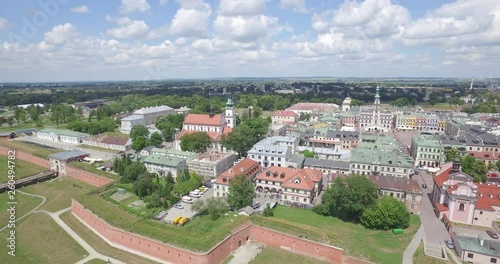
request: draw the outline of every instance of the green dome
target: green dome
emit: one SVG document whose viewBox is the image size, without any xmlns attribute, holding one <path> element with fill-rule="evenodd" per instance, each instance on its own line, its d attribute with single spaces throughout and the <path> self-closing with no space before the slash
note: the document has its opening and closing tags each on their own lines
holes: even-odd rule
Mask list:
<svg viewBox="0 0 500 264">
<path fill-rule="evenodd" d="M 226 103 L 226 106 L 232 106 L 230 107 L 234 106 L 234 105 L 233 101 L 231 97 L 229 97 Z"/>
</svg>

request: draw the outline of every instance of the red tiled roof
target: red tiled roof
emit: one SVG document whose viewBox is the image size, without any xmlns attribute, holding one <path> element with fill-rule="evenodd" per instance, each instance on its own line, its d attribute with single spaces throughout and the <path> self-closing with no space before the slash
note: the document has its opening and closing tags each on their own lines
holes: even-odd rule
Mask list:
<svg viewBox="0 0 500 264">
<path fill-rule="evenodd" d="M 101 142 L 102 143 L 108 144 L 115 145 L 125 146 L 129 139 L 128 138 L 114 137 L 106 137 L 102 139 Z"/>
<path fill-rule="evenodd" d="M 295 112 L 284 110 L 280 110 L 276 111 L 273 115 L 274 116 L 283 116 L 298 117 L 298 116 Z"/>
<path fill-rule="evenodd" d="M 222 116 L 219 114 L 214 115 L 211 117 L 210 115 L 206 114 L 188 114 L 185 118 L 184 122 L 182 123 L 187 124 L 201 125 L 214 126 L 220 126 L 222 122 Z"/>
<path fill-rule="evenodd" d="M 437 203 L 435 203 L 435 206 L 436 208 L 439 212 L 448 211 L 448 206 L 446 205 L 441 204 Z"/>
<path fill-rule="evenodd" d="M 261 167 L 257 162 L 249 158 L 245 158 L 245 159 L 241 161 L 229 169 L 225 171 L 218 176 L 217 177 L 215 183 L 222 184 L 229 184 L 229 179 L 241 174 L 244 173 L 247 177 L 252 176 L 258 171 Z M 226 178 L 227 182 L 224 182 L 224 178 Z"/>
<path fill-rule="evenodd" d="M 447 164 L 443 164 L 440 171 L 437 172 L 435 178 L 434 176 L 434 181 L 436 185 L 440 188 L 442 187 L 444 182 L 448 180 L 450 171 L 451 171 L 452 165 L 452 163 L 445 163 Z"/>
<path fill-rule="evenodd" d="M 282 167 L 272 166 L 259 173 L 256 177 L 256 179 L 273 181 L 276 182 L 280 182 L 282 187 L 287 187 L 296 189 L 307 190 L 313 190 L 315 183 L 320 181 L 323 176 L 323 172 L 319 170 L 310 168 L 302 169 L 298 169 L 288 168 Z M 286 174 L 284 178 L 281 177 L 282 173 Z M 271 173 L 268 177 L 267 175 L 268 170 Z M 275 173 L 278 175 L 275 177 Z M 298 182 L 295 181 L 298 180 Z"/>
<path fill-rule="evenodd" d="M 467 154 L 468 155 L 474 156 L 475 158 L 483 160 L 496 160 L 500 159 L 500 157 L 495 153 L 494 153 L 487 151 L 479 152 L 481 151 L 468 151 Z"/>
</svg>

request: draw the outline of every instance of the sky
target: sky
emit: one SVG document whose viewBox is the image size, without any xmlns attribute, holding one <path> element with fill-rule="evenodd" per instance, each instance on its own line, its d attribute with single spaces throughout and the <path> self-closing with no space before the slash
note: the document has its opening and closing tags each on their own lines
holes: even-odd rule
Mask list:
<svg viewBox="0 0 500 264">
<path fill-rule="evenodd" d="M 122 80 L 158 80 L 179 78 L 266 77 L 449 77 L 470 78 L 474 70 L 477 79 L 500 78 L 500 0 L 92 0 L 17 0 L 0 2 L 0 82 L 44 82 Z"/>
</svg>

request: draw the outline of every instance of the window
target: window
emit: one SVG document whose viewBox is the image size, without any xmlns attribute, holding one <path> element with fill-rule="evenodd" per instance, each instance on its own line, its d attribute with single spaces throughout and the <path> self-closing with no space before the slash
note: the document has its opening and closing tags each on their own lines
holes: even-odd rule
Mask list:
<svg viewBox="0 0 500 264">
<path fill-rule="evenodd" d="M 495 258 L 491 258 L 490 261 L 490 263 L 497 263 L 497 259 Z"/>
<path fill-rule="evenodd" d="M 468 253 L 467 257 L 469 258 L 473 258 L 474 254 L 472 253 Z"/>
<path fill-rule="evenodd" d="M 459 205 L 459 209 L 457 210 L 461 211 L 465 211 L 465 204 L 461 203 Z"/>
<path fill-rule="evenodd" d="M 483 211 L 480 211 L 480 215 L 483 215 Z"/>
</svg>

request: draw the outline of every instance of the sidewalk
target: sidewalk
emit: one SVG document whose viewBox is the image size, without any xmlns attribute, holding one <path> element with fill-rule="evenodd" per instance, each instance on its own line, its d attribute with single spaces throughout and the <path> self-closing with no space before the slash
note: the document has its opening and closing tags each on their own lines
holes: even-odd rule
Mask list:
<svg viewBox="0 0 500 264">
<path fill-rule="evenodd" d="M 403 264 L 412 264 L 413 262 L 413 256 L 416 251 L 418 248 L 422 240 L 425 239 L 425 231 L 423 225 L 421 225 L 417 232 L 415 234 L 407 248 L 405 250 L 403 256 Z"/>
</svg>

